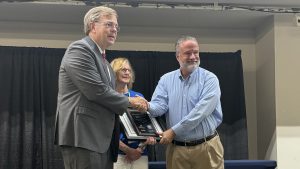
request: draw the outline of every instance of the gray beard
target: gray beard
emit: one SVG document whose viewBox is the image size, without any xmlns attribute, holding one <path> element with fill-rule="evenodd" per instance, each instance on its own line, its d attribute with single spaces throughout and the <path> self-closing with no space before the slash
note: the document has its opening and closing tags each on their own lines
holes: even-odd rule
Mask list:
<svg viewBox="0 0 300 169">
<path fill-rule="evenodd" d="M 180 63 L 179 63 L 181 68 L 182 68 L 190 73 L 191 73 L 197 68 L 200 66 L 200 60 L 197 60 L 199 61 L 195 64 Z"/>
</svg>

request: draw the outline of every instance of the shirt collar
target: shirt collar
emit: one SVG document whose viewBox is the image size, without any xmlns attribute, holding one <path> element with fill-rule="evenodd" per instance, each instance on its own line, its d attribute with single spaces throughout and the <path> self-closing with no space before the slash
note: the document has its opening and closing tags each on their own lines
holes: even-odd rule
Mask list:
<svg viewBox="0 0 300 169">
<path fill-rule="evenodd" d="M 100 46 L 91 38 L 91 40 L 95 43 L 99 50 L 102 55 L 104 53 L 105 55 L 105 50 L 102 50 Z"/>
<path fill-rule="evenodd" d="M 197 68 L 185 79 L 184 79 L 179 68 L 177 71 L 177 76 L 178 76 L 180 80 L 185 81 L 183 80 L 187 80 L 193 77 L 194 76 L 196 75 L 194 75 L 198 68 Z"/>
</svg>

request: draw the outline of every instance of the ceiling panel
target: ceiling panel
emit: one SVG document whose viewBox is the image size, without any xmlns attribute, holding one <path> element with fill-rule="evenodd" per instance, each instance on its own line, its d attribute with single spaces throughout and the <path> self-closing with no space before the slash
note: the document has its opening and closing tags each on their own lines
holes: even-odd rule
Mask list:
<svg viewBox="0 0 300 169">
<path fill-rule="evenodd" d="M 117 5 L 109 5 L 113 8 L 116 9 L 119 15 L 119 23 L 123 32 L 124 30 L 129 32 L 133 30 L 138 31 L 137 33 L 141 34 L 145 33 L 150 34 L 154 34 L 160 30 L 169 31 L 184 30 L 214 30 L 214 34 L 216 32 L 238 30 L 254 30 L 260 25 L 264 23 L 275 14 L 273 13 L 241 9 L 227 10 L 223 10 L 211 8 L 173 8 L 137 7 Z M 93 7 L 78 1 L 70 1 L 66 0 L 62 1 L 57 1 L 43 0 L 45 1 L 31 2 L 0 2 L 0 32 L 14 31 L 15 32 L 23 32 L 35 30 L 41 32 L 40 28 L 44 28 L 44 31 L 53 30 L 59 30 L 55 27 L 60 26 L 60 31 L 65 32 L 69 31 L 71 26 L 75 28 L 71 30 L 82 31 L 82 24 L 84 15 L 89 9 Z M 272 2 L 276 5 L 286 3 L 285 5 L 300 5 L 300 0 L 284 0 L 280 1 L 274 0 L 262 0 L 260 1 L 252 0 L 251 5 L 260 2 L 260 4 L 267 4 Z M 223 3 L 239 3 L 250 4 L 247 0 L 219 0 L 214 2 Z M 185 0 L 178 1 L 174 0 L 173 2 L 193 2 L 198 3 L 198 0 Z M 147 1 L 149 3 L 158 2 L 172 2 L 169 0 L 165 0 L 155 1 Z M 23 26 L 16 26 L 16 22 L 22 24 Z M 145 0 L 141 0 L 138 2 L 147 2 Z M 209 1 L 200 1 L 202 2 L 213 2 L 211 0 Z M 123 1 L 129 2 L 130 0 Z M 33 26 L 39 24 L 39 26 Z"/>
</svg>

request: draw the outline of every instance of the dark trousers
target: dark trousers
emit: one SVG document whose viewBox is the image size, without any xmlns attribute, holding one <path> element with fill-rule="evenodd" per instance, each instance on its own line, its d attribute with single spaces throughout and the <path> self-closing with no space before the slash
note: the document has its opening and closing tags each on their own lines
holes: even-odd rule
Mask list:
<svg viewBox="0 0 300 169">
<path fill-rule="evenodd" d="M 64 162 L 65 169 L 113 169 L 113 162 L 111 157 L 110 148 L 107 152 L 103 153 L 99 153 L 82 148 L 67 146 L 61 146 L 61 150 Z"/>
</svg>

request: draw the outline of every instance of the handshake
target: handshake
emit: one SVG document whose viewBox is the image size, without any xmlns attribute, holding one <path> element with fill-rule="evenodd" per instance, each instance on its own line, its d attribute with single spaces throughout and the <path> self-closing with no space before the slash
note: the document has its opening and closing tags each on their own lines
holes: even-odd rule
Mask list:
<svg viewBox="0 0 300 169">
<path fill-rule="evenodd" d="M 146 112 L 148 109 L 149 105 L 147 100 L 142 97 L 138 96 L 134 97 L 130 97 L 128 98 L 129 100 L 130 105 L 132 108 L 137 110 L 141 112 Z"/>
</svg>

